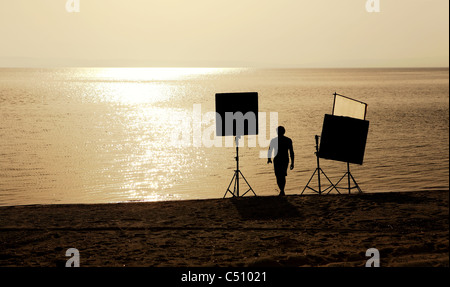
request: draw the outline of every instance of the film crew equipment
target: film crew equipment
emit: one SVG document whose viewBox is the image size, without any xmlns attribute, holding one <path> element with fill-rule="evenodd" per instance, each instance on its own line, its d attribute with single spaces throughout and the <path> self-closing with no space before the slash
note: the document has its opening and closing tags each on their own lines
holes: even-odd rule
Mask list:
<svg viewBox="0 0 450 287">
<path fill-rule="evenodd" d="M 367 111 L 367 104 L 357 100 L 338 94 L 335 91 L 334 96 L 333 110 L 332 115 L 325 115 L 323 126 L 321 142 L 320 157 L 339 161 L 346 162 L 347 170 L 335 185 L 336 189 L 347 189 L 349 194 L 355 188 L 361 194 L 361 189 L 350 171 L 350 163 L 362 165 L 364 157 L 366 143 L 368 134 L 369 122 L 365 120 Z M 346 177 L 347 183 L 346 187 L 339 187 L 339 185 Z"/>
<path fill-rule="evenodd" d="M 258 93 L 254 92 L 247 92 L 245 93 L 218 93 L 215 95 L 216 105 L 216 136 L 235 136 L 236 150 L 236 167 L 232 178 L 223 197 L 224 199 L 229 192 L 234 197 L 242 197 L 251 191 L 256 197 L 256 194 L 242 173 L 239 168 L 239 140 L 242 135 L 258 135 Z M 244 180 L 248 188 L 241 196 L 240 192 L 240 176 Z M 233 184 L 233 190 L 229 189 Z"/>
<path fill-rule="evenodd" d="M 306 185 L 303 190 L 301 194 L 303 194 L 306 189 L 307 188 L 308 188 L 317 193 L 320 195 L 324 192 L 325 192 L 329 189 L 331 189 L 327 192 L 330 193 L 333 188 L 339 193 L 340 193 L 336 188 L 335 186 L 328 177 L 325 173 L 320 167 L 319 160 L 319 136 L 315 134 L 315 138 L 316 146 L 315 145 L 316 150 L 315 155 L 316 153 L 317 166 L 316 170 L 314 172 Z M 331 184 L 323 190 L 322 191 L 320 173 L 322 173 L 328 181 Z M 314 177 L 314 176 L 317 172 L 318 188 L 318 190 L 315 189 L 309 186 L 310 183 Z"/>
<path fill-rule="evenodd" d="M 344 116 L 358 119 L 365 120 L 367 112 L 367 104 L 363 102 L 335 93 L 332 95 L 334 95 L 333 107 L 332 114 L 336 116 Z"/>
<path fill-rule="evenodd" d="M 347 189 L 349 194 L 353 188 L 362 193 L 361 189 L 350 171 L 350 163 L 362 165 L 364 156 L 369 126 L 369 122 L 365 120 L 367 109 L 367 104 L 339 94 L 335 92 L 334 95 L 333 109 L 332 114 L 325 114 L 322 129 L 319 148 L 317 148 L 316 156 L 322 158 L 332 160 L 345 162 L 347 165 L 347 170 L 337 183 L 332 186 L 340 194 L 340 189 Z M 346 187 L 339 187 L 339 185 L 346 177 L 347 183 Z M 316 171 L 320 173 L 319 164 Z M 319 192 L 320 190 L 320 177 L 319 180 Z M 309 186 L 309 181 L 304 190 Z"/>
<path fill-rule="evenodd" d="M 347 171 L 344 175 L 335 185 L 336 189 L 348 189 L 349 193 L 355 188 L 360 192 L 362 192 L 359 186 L 350 171 L 350 163 L 358 164 L 362 165 L 363 161 L 364 153 L 368 130 L 369 122 L 363 120 L 347 117 L 335 116 L 326 114 L 324 120 L 319 155 L 322 158 L 345 162 L 347 163 Z M 339 187 L 339 183 L 347 176 L 347 187 Z M 354 187 L 351 186 L 351 181 L 353 181 Z"/>
</svg>

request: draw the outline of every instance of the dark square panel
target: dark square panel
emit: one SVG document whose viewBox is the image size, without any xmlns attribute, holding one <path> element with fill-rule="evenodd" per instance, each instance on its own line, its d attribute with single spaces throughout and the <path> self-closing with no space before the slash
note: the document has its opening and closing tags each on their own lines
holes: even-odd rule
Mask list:
<svg viewBox="0 0 450 287">
<path fill-rule="evenodd" d="M 219 93 L 215 95 L 216 111 L 216 136 L 235 136 L 239 133 L 241 135 L 258 135 L 258 92 L 244 92 L 242 93 Z M 227 120 L 226 113 L 230 113 Z M 225 125 L 229 123 L 228 127 Z"/>
<path fill-rule="evenodd" d="M 354 118 L 330 115 L 326 114 L 324 119 L 319 151 L 319 157 L 327 159 L 358 164 L 363 164 L 364 155 L 368 132 L 369 125 L 369 121 Z"/>
</svg>

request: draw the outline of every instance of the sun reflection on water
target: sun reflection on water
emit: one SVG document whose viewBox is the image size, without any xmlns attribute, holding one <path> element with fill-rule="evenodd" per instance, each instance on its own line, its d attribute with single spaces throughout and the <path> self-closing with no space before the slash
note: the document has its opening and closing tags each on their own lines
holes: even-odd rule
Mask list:
<svg viewBox="0 0 450 287">
<path fill-rule="evenodd" d="M 89 79 L 95 79 L 95 88 L 96 100 L 102 102 L 112 102 L 126 104 L 133 104 L 154 103 L 168 101 L 172 98 L 177 96 L 180 88 L 179 81 L 188 80 L 192 80 L 198 77 L 217 74 L 222 74 L 235 69 L 219 68 L 106 68 L 102 69 L 97 69 L 90 74 Z"/>
<path fill-rule="evenodd" d="M 208 164 L 204 159 L 204 155 L 199 155 L 198 151 L 180 146 L 173 146 L 169 144 L 174 132 L 179 131 L 179 125 L 188 119 L 191 115 L 191 111 L 186 107 L 177 108 L 160 105 L 160 103 L 168 102 L 179 96 L 178 91 L 180 84 L 171 82 L 208 74 L 221 73 L 224 69 L 174 68 L 119 68 L 115 69 L 100 69 L 95 76 L 105 80 L 96 83 L 95 88 L 96 102 L 109 103 L 113 108 L 103 122 L 98 124 L 99 128 L 112 132 L 108 145 L 103 145 L 102 155 L 106 157 L 106 163 L 101 172 L 113 187 L 117 197 L 127 201 L 153 201 L 175 199 L 181 198 L 179 194 L 166 192 L 178 183 L 191 176 L 194 169 L 199 167 L 198 161 L 204 166 Z"/>
</svg>

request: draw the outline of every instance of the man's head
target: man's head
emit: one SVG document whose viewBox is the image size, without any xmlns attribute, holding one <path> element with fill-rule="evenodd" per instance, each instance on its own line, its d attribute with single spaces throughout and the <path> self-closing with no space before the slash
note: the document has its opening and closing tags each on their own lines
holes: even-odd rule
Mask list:
<svg viewBox="0 0 450 287">
<path fill-rule="evenodd" d="M 285 128 L 282 126 L 278 126 L 276 130 L 277 130 L 277 134 L 280 136 L 283 136 L 285 133 Z"/>
</svg>

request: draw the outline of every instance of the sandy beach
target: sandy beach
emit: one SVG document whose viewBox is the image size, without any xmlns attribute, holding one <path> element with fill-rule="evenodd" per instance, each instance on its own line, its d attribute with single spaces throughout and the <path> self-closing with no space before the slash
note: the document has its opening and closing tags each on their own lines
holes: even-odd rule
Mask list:
<svg viewBox="0 0 450 287">
<path fill-rule="evenodd" d="M 289 195 L 285 197 L 256 197 L 179 201 L 81 205 L 44 205 L 0 207 L 0 267 L 13 266 L 40 266 L 51 267 L 64 266 L 69 257 L 64 256 L 67 249 L 76 248 L 80 253 L 80 266 L 85 267 L 97 266 L 106 267 L 138 266 L 191 267 L 202 266 L 237 267 L 257 266 L 261 267 L 286 266 L 364 266 L 367 260 L 366 249 L 378 248 L 381 267 L 410 266 L 449 266 L 449 190 L 395 193 L 380 193 L 352 195 Z"/>
</svg>

